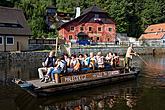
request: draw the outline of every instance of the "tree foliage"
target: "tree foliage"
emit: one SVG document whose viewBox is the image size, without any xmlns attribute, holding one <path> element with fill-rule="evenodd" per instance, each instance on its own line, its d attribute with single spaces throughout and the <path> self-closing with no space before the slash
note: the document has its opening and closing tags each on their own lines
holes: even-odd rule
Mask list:
<svg viewBox="0 0 165 110">
<path fill-rule="evenodd" d="M 23 9 L 29 25 L 31 28 L 33 33 L 33 37 L 38 38 L 38 37 L 47 36 L 51 36 L 54 34 L 51 32 L 46 32 L 45 25 L 45 17 L 46 7 L 54 3 L 56 3 L 56 4 L 58 11 L 74 13 L 77 6 L 81 6 L 81 11 L 93 5 L 97 5 L 98 6 L 102 9 L 109 13 L 110 17 L 116 22 L 117 30 L 117 32 L 122 33 L 126 33 L 130 36 L 135 37 L 139 37 L 143 32 L 146 26 L 146 25 L 165 22 L 165 1 L 163 0 L 111 0 L 0 0 L 0 4 L 1 6 L 18 7 Z"/>
</svg>

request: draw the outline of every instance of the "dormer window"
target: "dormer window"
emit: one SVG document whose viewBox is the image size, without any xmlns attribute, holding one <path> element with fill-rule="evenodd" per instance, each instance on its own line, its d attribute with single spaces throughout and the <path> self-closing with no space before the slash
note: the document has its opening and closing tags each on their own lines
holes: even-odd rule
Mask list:
<svg viewBox="0 0 165 110">
<path fill-rule="evenodd" d="M 19 24 L 13 23 L 0 23 L 0 27 L 4 27 L 17 28 L 21 28 L 23 27 Z"/>
<path fill-rule="evenodd" d="M 95 14 L 94 17 L 95 18 L 99 18 L 99 14 Z"/>
<path fill-rule="evenodd" d="M 94 21 L 101 21 L 101 18 L 99 18 L 99 14 L 95 14 L 94 17 Z"/>
</svg>

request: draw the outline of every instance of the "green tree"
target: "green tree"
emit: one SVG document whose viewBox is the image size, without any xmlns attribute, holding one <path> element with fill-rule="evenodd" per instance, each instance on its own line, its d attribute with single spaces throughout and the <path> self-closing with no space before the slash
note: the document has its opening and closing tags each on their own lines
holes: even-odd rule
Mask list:
<svg viewBox="0 0 165 110">
<path fill-rule="evenodd" d="M 140 20 L 140 16 L 139 16 L 141 9 L 142 11 L 143 6 L 142 3 L 143 5 L 142 0 L 140 4 L 140 2 L 137 1 L 139 0 L 134 0 L 134 2 L 131 1 L 133 0 L 127 0 L 128 4 L 127 2 L 126 8 L 126 12 L 127 26 L 128 24 L 127 31 L 127 35 L 133 37 L 139 37 L 142 32 L 141 26 L 141 22 L 139 22 Z"/>
<path fill-rule="evenodd" d="M 20 0 L 20 2 L 16 2 L 15 5 L 20 8 L 24 10 L 24 13 L 28 22 L 28 23 L 31 28 L 33 34 L 33 38 L 41 38 L 45 36 L 47 34 L 49 34 L 44 30 L 46 30 L 45 17 L 46 7 L 50 5 L 52 3 L 51 0 L 46 1 L 44 0 Z"/>
<path fill-rule="evenodd" d="M 0 6 L 15 7 L 14 6 L 15 2 L 19 2 L 21 0 L 0 0 Z"/>
<path fill-rule="evenodd" d="M 105 8 L 109 14 L 114 20 L 116 22 L 117 28 L 117 32 L 124 33 L 128 32 L 127 31 L 127 25 L 128 27 L 126 16 L 126 9 L 127 1 L 125 0 L 119 1 L 121 0 L 111 0 L 113 1 L 107 0 L 106 4 L 107 4 L 109 5 Z"/>
<path fill-rule="evenodd" d="M 162 17 L 161 10 L 162 12 L 161 8 L 163 7 L 160 6 L 160 2 L 151 0 L 145 0 L 144 4 L 142 5 L 144 6 L 142 11 L 141 12 L 140 16 L 142 24 L 141 27 L 143 28 L 146 26 L 144 25 L 153 24 L 160 23 L 160 22 L 162 18 L 160 17 Z"/>
<path fill-rule="evenodd" d="M 58 11 L 73 13 L 75 12 L 75 8 L 80 5 L 81 11 L 81 12 L 85 9 L 93 5 L 97 5 L 98 6 L 102 9 L 108 12 L 110 16 L 116 22 L 117 28 L 117 32 L 122 33 L 126 33 L 130 36 L 135 37 L 139 37 L 140 35 L 144 30 L 146 26 L 146 25 L 150 24 L 161 23 L 165 22 L 165 1 L 163 0 L 112 0 L 56 0 L 57 6 Z M 6 6 L 13 7 L 15 6 L 23 9 L 29 25 L 31 28 L 34 36 L 32 37 L 36 38 L 44 36 L 52 36 L 53 34 L 51 31 L 50 33 L 45 31 L 46 30 L 45 17 L 46 7 L 54 3 L 55 5 L 55 0 L 0 0 L 0 5 L 2 6 Z"/>
</svg>

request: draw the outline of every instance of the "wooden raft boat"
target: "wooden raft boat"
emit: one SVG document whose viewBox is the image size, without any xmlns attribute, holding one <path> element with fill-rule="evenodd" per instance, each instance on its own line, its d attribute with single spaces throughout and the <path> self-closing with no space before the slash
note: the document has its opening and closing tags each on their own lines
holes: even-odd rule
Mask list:
<svg viewBox="0 0 165 110">
<path fill-rule="evenodd" d="M 125 69 L 121 69 L 105 71 L 98 71 L 87 73 L 76 75 L 64 76 L 60 77 L 60 83 L 48 83 L 40 82 L 40 80 L 39 79 L 35 80 L 26 81 L 22 81 L 22 83 L 18 83 L 14 82 L 22 88 L 27 91 L 31 94 L 35 96 L 46 96 L 59 93 L 70 91 L 77 89 L 79 89 L 88 88 L 105 84 L 110 83 L 116 82 L 117 81 L 119 82 L 124 81 L 129 79 L 133 79 L 137 77 L 140 71 L 139 68 L 135 68 L 135 67 L 129 71 L 125 71 Z"/>
</svg>

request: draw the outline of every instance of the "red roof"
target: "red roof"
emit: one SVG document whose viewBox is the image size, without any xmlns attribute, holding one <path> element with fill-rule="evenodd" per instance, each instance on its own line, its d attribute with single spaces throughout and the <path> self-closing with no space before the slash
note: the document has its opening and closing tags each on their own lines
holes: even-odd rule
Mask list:
<svg viewBox="0 0 165 110">
<path fill-rule="evenodd" d="M 160 32 L 165 31 L 165 23 L 160 23 L 162 24 L 156 24 L 148 26 L 146 30 L 145 29 L 145 33 L 154 32 Z"/>
<path fill-rule="evenodd" d="M 152 33 L 142 34 L 139 39 L 140 40 L 145 40 L 143 39 L 148 40 L 155 40 L 162 39 L 165 34 L 165 32 L 154 32 L 156 33 Z"/>
</svg>

